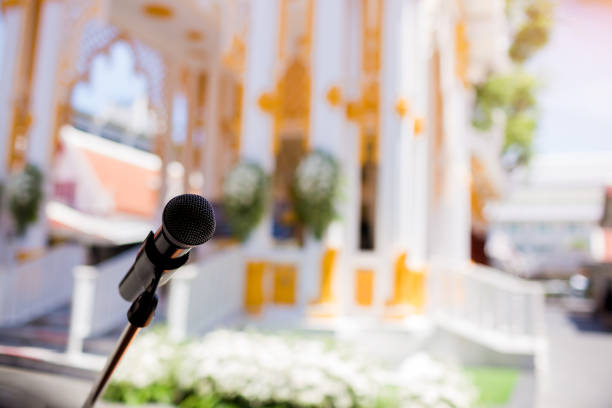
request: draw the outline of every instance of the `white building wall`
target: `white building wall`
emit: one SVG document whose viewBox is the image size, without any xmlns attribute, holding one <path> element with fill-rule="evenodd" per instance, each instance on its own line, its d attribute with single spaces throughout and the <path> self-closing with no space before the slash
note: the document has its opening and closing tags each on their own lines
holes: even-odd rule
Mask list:
<svg viewBox="0 0 612 408">
<path fill-rule="evenodd" d="M 272 149 L 273 137 L 273 119 L 271 115 L 260 108 L 258 101 L 262 94 L 273 91 L 276 79 L 276 66 L 278 51 L 278 40 L 280 9 L 280 0 L 275 0 L 251 2 L 249 28 L 243 109 L 244 118 L 241 131 L 241 158 L 260 164 L 269 175 L 274 169 L 274 157 Z M 271 231 L 272 225 L 271 214 L 267 214 L 251 234 L 250 243 L 262 247 L 269 247 L 272 243 Z"/>
</svg>

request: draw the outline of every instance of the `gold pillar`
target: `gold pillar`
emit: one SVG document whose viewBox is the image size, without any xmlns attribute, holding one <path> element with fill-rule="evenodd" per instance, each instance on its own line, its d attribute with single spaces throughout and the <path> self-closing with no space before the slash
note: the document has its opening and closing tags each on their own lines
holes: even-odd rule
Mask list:
<svg viewBox="0 0 612 408">
<path fill-rule="evenodd" d="M 263 283 L 266 266 L 266 262 L 262 261 L 246 261 L 246 273 L 245 296 L 244 305 L 247 312 L 251 314 L 258 314 L 262 311 L 265 299 L 264 294 Z"/>
</svg>

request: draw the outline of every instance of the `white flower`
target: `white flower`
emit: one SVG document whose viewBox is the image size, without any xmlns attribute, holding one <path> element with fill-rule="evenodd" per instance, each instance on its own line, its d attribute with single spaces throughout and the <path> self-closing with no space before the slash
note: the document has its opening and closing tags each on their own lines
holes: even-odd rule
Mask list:
<svg viewBox="0 0 612 408">
<path fill-rule="evenodd" d="M 257 197 L 256 197 L 259 186 L 262 182 L 262 175 L 258 168 L 250 164 L 245 163 L 241 163 L 232 170 L 227 176 L 223 185 L 223 189 L 224 195 L 234 201 L 241 206 L 248 206 L 253 204 Z"/>
<path fill-rule="evenodd" d="M 331 158 L 321 153 L 315 152 L 302 160 L 296 170 L 296 184 L 298 193 L 315 201 L 319 201 L 334 193 L 334 191 L 337 175 L 337 169 Z"/>
<path fill-rule="evenodd" d="M 399 387 L 402 406 L 411 407 L 417 402 L 426 407 L 451 406 L 459 408 L 468 408 L 474 405 L 477 395 L 475 388 L 467 379 L 458 368 L 440 362 L 433 359 L 425 353 L 418 353 L 403 361 L 398 374 L 389 380 Z"/>
<path fill-rule="evenodd" d="M 167 380 L 170 376 L 174 358 L 176 351 L 176 345 L 171 343 L 164 335 L 155 332 L 151 332 L 136 338 L 131 346 L 126 353 L 113 376 L 114 381 L 128 383 L 140 388 L 148 386 L 156 382 Z"/>
<path fill-rule="evenodd" d="M 221 397 L 242 397 L 255 404 L 274 403 L 289 403 L 300 406 L 332 406 L 336 408 L 351 408 L 357 403 L 363 407 L 373 406 L 384 387 L 392 386 L 397 389 L 402 407 L 448 407 L 467 408 L 473 406 L 477 393 L 458 368 L 438 362 L 426 354 L 418 353 L 406 359 L 397 371 L 389 371 L 357 355 L 333 348 L 319 340 L 287 337 L 249 332 L 218 330 L 182 347 L 168 342 L 165 337 L 152 332 L 138 338 L 120 366 L 114 381 L 125 381 L 141 388 L 174 375 L 181 390 L 193 390 L 203 395 L 214 393 Z"/>
</svg>

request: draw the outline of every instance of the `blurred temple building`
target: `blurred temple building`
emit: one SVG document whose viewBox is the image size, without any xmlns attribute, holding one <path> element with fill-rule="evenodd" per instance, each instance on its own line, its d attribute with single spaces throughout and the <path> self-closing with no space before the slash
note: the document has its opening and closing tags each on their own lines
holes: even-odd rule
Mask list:
<svg viewBox="0 0 612 408">
<path fill-rule="evenodd" d="M 566 277 L 577 272 L 586 264 L 603 259 L 606 252 L 606 235 L 601 232 L 600 225 L 604 215 L 606 196 L 612 183 L 612 155 L 604 152 L 587 153 L 553 153 L 536 155 L 528 167 L 514 174 L 514 188 L 501 200 L 488 203 L 486 210 L 489 221 L 489 252 L 500 267 L 525 276 L 554 277 Z"/>
<path fill-rule="evenodd" d="M 125 246 L 143 240 L 148 229 L 158 227 L 160 210 L 171 195 L 196 191 L 214 202 L 222 219 L 223 177 L 241 160 L 260 165 L 272 180 L 272 201 L 262 221 L 244 244 L 220 236 L 197 253 L 192 263 L 176 274 L 168 290 L 167 315 L 170 332 L 179 337 L 236 317 L 265 323 L 270 315 L 298 324 L 347 318 L 373 325 L 393 321 L 402 327 L 434 316 L 457 332 L 509 352 L 530 353 L 539 339 L 540 292 L 531 284 L 471 262 L 471 231 L 482 237 L 486 228 L 484 202 L 501 194 L 506 180 L 499 160 L 503 139 L 502 123 L 486 133 L 474 131 L 469 121 L 474 95 L 470 84 L 507 65 L 509 40 L 503 0 L 272 0 L 268 1 L 150 0 L 3 1 L 4 53 L 0 83 L 0 178 L 31 163 L 43 170 L 47 196 L 38 221 L 19 239 L 1 241 L 5 252 L 26 254 L 10 268 L 34 268 L 42 276 L 40 260 L 72 243 L 81 244 L 75 249 Z M 94 265 L 71 267 L 86 261 L 63 253 L 54 264 L 45 263 L 45 275 L 52 269 L 62 293 L 54 298 L 55 305 L 72 300 L 71 347 L 78 350 L 83 338 L 120 325 L 127 306 L 119 300 L 116 285 L 135 255 L 132 251 Z M 299 161 L 311 150 L 325 151 L 340 163 L 342 179 L 341 217 L 333 223 L 319 243 L 298 226 L 291 214 L 291 180 Z M 89 112 L 74 104 L 77 90 L 94 80 L 100 55 L 118 59 L 128 49 L 136 79 L 125 84 L 145 83 L 146 103 L 137 97 L 131 104 L 121 100 Z M 30 317 L 53 304 L 32 304 Z M 113 77 L 104 87 L 129 87 Z M 32 297 L 50 288 L 35 286 Z"/>
</svg>

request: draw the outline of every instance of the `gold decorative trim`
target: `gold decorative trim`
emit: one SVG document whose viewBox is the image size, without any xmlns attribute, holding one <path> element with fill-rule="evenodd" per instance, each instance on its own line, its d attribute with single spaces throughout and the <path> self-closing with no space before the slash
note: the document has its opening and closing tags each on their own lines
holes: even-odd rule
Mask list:
<svg viewBox="0 0 612 408">
<path fill-rule="evenodd" d="M 226 66 L 231 70 L 237 75 L 242 75 L 245 69 L 246 48 L 245 41 L 236 35 L 232 38 L 232 43 L 229 50 L 222 57 L 222 63 Z"/>
<path fill-rule="evenodd" d="M 420 117 L 416 117 L 414 120 L 413 129 L 414 136 L 420 136 L 424 133 L 425 129 L 425 122 L 424 118 Z"/>
<path fill-rule="evenodd" d="M 144 14 L 147 16 L 159 19 L 168 19 L 173 17 L 174 11 L 169 7 L 163 4 L 159 3 L 150 3 L 144 5 L 142 9 Z"/>
<path fill-rule="evenodd" d="M 202 40 L 204 36 L 203 33 L 197 30 L 188 30 L 186 33 L 186 38 L 191 41 L 197 42 Z"/>
<path fill-rule="evenodd" d="M 363 115 L 363 107 L 361 101 L 352 101 L 347 103 L 346 108 L 346 113 L 347 119 L 348 119 L 355 122 L 359 122 L 361 119 Z"/>
<path fill-rule="evenodd" d="M 8 9 L 11 8 L 16 7 L 23 6 L 27 3 L 26 2 L 25 0 L 2 0 L 0 7 L 3 12 Z"/>
<path fill-rule="evenodd" d="M 467 14 L 462 0 L 456 0 L 456 3 L 458 11 L 458 18 L 455 24 L 455 72 L 457 76 L 467 88 L 470 84 L 468 79 L 469 59 L 469 53 L 470 49 L 469 40 L 467 34 Z"/>
<path fill-rule="evenodd" d="M 382 45 L 382 32 L 383 0 L 361 0 L 362 22 L 362 59 L 361 108 L 361 114 L 359 121 L 361 125 L 360 134 L 360 163 L 368 162 L 377 163 L 379 158 L 380 120 L 380 76 Z"/>
<path fill-rule="evenodd" d="M 257 101 L 258 105 L 261 110 L 270 114 L 273 114 L 276 110 L 278 104 L 277 96 L 272 93 L 267 92 L 262 94 L 261 94 Z"/>
<path fill-rule="evenodd" d="M 310 61 L 311 55 L 313 20 L 313 12 L 314 0 L 303 0 L 305 4 L 305 31 L 297 38 L 291 38 L 288 34 L 289 20 L 288 15 L 290 8 L 288 3 L 294 3 L 299 0 L 281 0 L 280 13 L 281 11 L 278 45 L 278 52 L 281 69 L 276 84 L 276 108 L 274 112 L 273 149 L 274 154 L 277 154 L 280 146 L 280 136 L 282 132 L 289 128 L 303 133 L 303 144 L 306 151 L 310 150 L 309 131 L 310 127 L 311 75 L 311 66 Z M 286 55 L 285 49 L 289 38 L 297 42 L 293 44 L 297 47 L 295 55 Z"/>
<path fill-rule="evenodd" d="M 410 106 L 409 102 L 402 98 L 401 98 L 396 102 L 395 109 L 396 113 L 402 118 L 403 118 L 407 115 L 410 110 Z"/>
<path fill-rule="evenodd" d="M 462 20 L 455 25 L 455 71 L 457 76 L 467 88 L 469 84 L 467 74 L 469 62 L 469 44 L 466 32 L 466 23 Z"/>
<path fill-rule="evenodd" d="M 11 132 L 9 141 L 7 167 L 10 171 L 19 168 L 25 164 L 29 139 L 29 133 L 33 119 L 30 110 L 30 105 L 34 73 L 36 62 L 38 44 L 37 44 L 43 0 L 26 2 L 12 1 L 3 1 L 2 6 L 13 6 L 24 5 L 24 19 L 21 32 L 22 41 L 19 48 L 17 60 L 18 64 L 18 69 L 14 87 L 16 91 L 13 108 L 13 115 Z"/>
<path fill-rule="evenodd" d="M 342 93 L 341 89 L 337 86 L 332 86 L 328 91 L 326 95 L 326 98 L 330 105 L 336 107 L 340 105 L 342 101 Z"/>
</svg>

